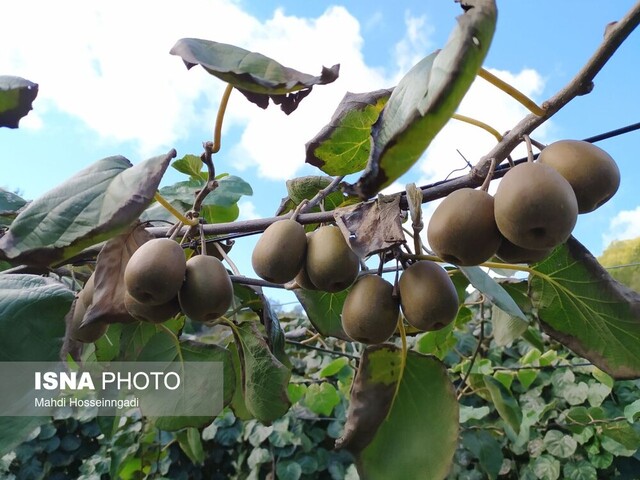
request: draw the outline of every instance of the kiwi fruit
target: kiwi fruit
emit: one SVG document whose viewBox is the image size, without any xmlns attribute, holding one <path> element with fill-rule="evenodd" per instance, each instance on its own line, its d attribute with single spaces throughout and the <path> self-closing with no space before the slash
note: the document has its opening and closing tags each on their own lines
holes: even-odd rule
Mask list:
<svg viewBox="0 0 640 480">
<path fill-rule="evenodd" d="M 409 324 L 422 331 L 431 331 L 440 329 L 451 323 L 457 316 L 459 301 L 455 286 L 444 269 L 434 262 L 426 261 L 419 261 L 406 268 L 400 277 L 398 285 L 400 296 L 400 302 L 403 314 Z"/>
<path fill-rule="evenodd" d="M 151 305 L 162 305 L 172 300 L 177 294 L 184 280 L 186 268 L 186 263 L 184 253 L 180 245 L 176 242 L 167 238 L 159 238 L 150 240 L 139 247 L 130 258 L 125 269 L 124 278 L 126 289 L 131 296 L 140 303 Z"/>
<path fill-rule="evenodd" d="M 396 329 L 399 312 L 399 303 L 393 296 L 393 285 L 377 275 L 364 275 L 353 286 L 345 300 L 342 311 L 342 325 L 345 332 L 351 339 L 367 344 L 376 344 L 381 343 L 389 339 Z"/>
<path fill-rule="evenodd" d="M 451 193 L 438 205 L 429 222 L 427 233 L 429 244 L 438 256 L 445 261 L 458 265 L 466 266 L 477 265 L 490 259 L 496 252 L 502 239 L 494 218 L 494 198 L 485 191 L 468 188 L 462 188 Z"/>
<path fill-rule="evenodd" d="M 186 277 L 178 295 L 179 303 L 182 310 L 191 320 L 203 322 L 214 320 L 224 315 L 231 305 L 233 297 L 233 287 L 230 277 L 221 261 L 212 256 L 198 255 L 186 261 Z"/>
<path fill-rule="evenodd" d="M 299 272 L 303 264 L 307 248 L 307 240 L 304 227 L 296 221 L 289 219 L 284 219 L 271 224 L 264 232 L 258 241 L 252 253 L 252 266 L 257 275 L 267 281 L 281 284 L 291 281 Z"/>
<path fill-rule="evenodd" d="M 552 143 L 542 150 L 539 156 L 539 162 L 552 167 L 560 173 L 570 184 L 577 199 L 579 213 L 587 213 L 593 211 L 606 202 L 615 194 L 619 187 L 620 181 L 620 172 L 613 158 L 606 152 L 600 148 L 588 142 L 573 140 L 563 140 Z"/>
<path fill-rule="evenodd" d="M 317 288 L 310 279 L 306 269 L 306 260 L 302 266 L 299 272 L 294 279 L 299 287 L 308 290 L 317 290 Z M 307 232 L 306 235 L 308 244 L 309 239 L 313 232 Z"/>
<path fill-rule="evenodd" d="M 91 303 L 85 304 L 86 298 L 82 294 L 85 290 L 83 289 L 78 296 L 73 305 L 73 314 L 70 325 L 70 337 L 74 340 L 84 343 L 92 343 L 96 341 L 105 334 L 108 328 L 108 324 L 103 322 L 98 322 L 80 327 L 88 307 Z"/>
<path fill-rule="evenodd" d="M 517 246 L 506 239 L 503 239 L 496 253 L 497 257 L 504 262 L 516 264 L 523 263 L 529 264 L 541 261 L 547 257 L 553 251 L 554 247 L 539 250 L 529 249 Z"/>
<path fill-rule="evenodd" d="M 161 323 L 177 315 L 180 311 L 180 305 L 177 296 L 167 303 L 159 305 L 149 305 L 139 302 L 129 294 L 125 292 L 124 303 L 126 309 L 132 317 L 138 320 L 153 323 Z"/>
<path fill-rule="evenodd" d="M 577 221 L 578 207 L 576 197 L 568 181 L 553 168 L 545 164 L 528 162 L 520 164 L 509 170 L 500 182 L 494 198 L 494 213 L 497 226 L 504 237 L 517 246 L 529 249 L 545 249 L 552 248 L 566 241 L 570 235 Z"/>
<path fill-rule="evenodd" d="M 360 265 L 359 258 L 349 246 L 339 228 L 335 226 L 328 225 L 317 228 L 309 238 L 305 267 L 308 277 L 313 285 L 319 290 L 333 293 L 341 291 L 353 284 L 357 277 Z"/>
</svg>

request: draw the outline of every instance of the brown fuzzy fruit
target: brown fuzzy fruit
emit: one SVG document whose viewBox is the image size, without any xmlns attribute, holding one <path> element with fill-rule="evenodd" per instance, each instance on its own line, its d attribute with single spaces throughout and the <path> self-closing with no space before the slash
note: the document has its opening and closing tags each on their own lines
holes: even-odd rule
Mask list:
<svg viewBox="0 0 640 480">
<path fill-rule="evenodd" d="M 186 277 L 178 296 L 181 309 L 191 320 L 204 322 L 214 320 L 224 315 L 231 305 L 233 297 L 233 288 L 231 280 L 223 264 L 217 258 L 203 255 L 198 255 L 189 259 L 186 266 Z"/>
<path fill-rule="evenodd" d="M 282 284 L 294 279 L 303 265 L 307 248 L 307 239 L 303 226 L 294 220 L 286 219 L 271 224 L 264 232 L 258 241 L 252 253 L 252 265 L 256 274 L 266 281 Z"/>
<path fill-rule="evenodd" d="M 517 246 L 530 249 L 543 249 L 552 248 L 566 241 L 576 223 L 578 211 L 577 201 L 571 185 L 553 168 L 545 164 L 528 162 L 513 167 L 501 180 L 494 198 L 494 212 L 497 225 L 502 235 Z"/>
<path fill-rule="evenodd" d="M 88 307 L 80 294 L 73 304 L 74 309 L 70 327 L 71 328 L 70 337 L 74 340 L 85 343 L 92 343 L 96 341 L 105 334 L 108 328 L 108 324 L 102 322 L 98 322 L 81 327 L 81 324 Z"/>
<path fill-rule="evenodd" d="M 150 240 L 139 247 L 130 258 L 125 270 L 124 277 L 125 285 L 129 294 L 139 302 L 151 305 L 160 305 L 171 301 L 177 294 L 184 280 L 186 268 L 185 256 L 181 247 L 178 243 L 167 238 L 160 238 Z"/>
<path fill-rule="evenodd" d="M 342 313 L 342 325 L 345 332 L 351 339 L 367 344 L 376 344 L 381 343 L 389 339 L 396 329 L 399 312 L 399 302 L 392 296 L 393 287 L 389 282 L 376 275 L 365 275 L 356 282 L 347 296 L 344 303 Z"/>
<path fill-rule="evenodd" d="M 309 238 L 305 268 L 311 282 L 318 290 L 335 293 L 343 290 L 353 284 L 357 277 L 359 270 L 359 258 L 348 245 L 339 228 L 334 226 L 324 226 L 317 229 Z"/>
<path fill-rule="evenodd" d="M 468 188 L 462 188 L 451 193 L 438 205 L 429 222 L 427 233 L 429 244 L 438 256 L 448 262 L 458 265 L 466 266 L 477 265 L 488 260 L 495 254 L 502 239 L 494 218 L 494 198 L 485 191 Z"/>
<path fill-rule="evenodd" d="M 528 249 L 517 246 L 505 239 L 504 238 L 496 254 L 497 257 L 504 262 L 516 264 L 521 263 L 525 263 L 529 264 L 538 262 L 546 258 L 552 252 L 554 248 L 549 248 L 540 250 Z"/>
<path fill-rule="evenodd" d="M 446 326 L 455 319 L 458 311 L 459 303 L 458 295 L 452 282 L 445 270 L 436 263 L 428 261 L 419 261 L 408 267 L 400 276 L 399 285 L 400 300 L 403 313 L 408 323 L 419 330 L 426 331 L 438 330 Z"/>
<path fill-rule="evenodd" d="M 177 296 L 169 302 L 161 305 L 148 305 L 137 301 L 129 294 L 125 292 L 124 301 L 125 307 L 131 316 L 138 320 L 153 323 L 161 323 L 177 315 L 180 311 L 180 306 Z"/>
<path fill-rule="evenodd" d="M 600 148 L 588 142 L 573 140 L 563 140 L 551 144 L 543 149 L 539 157 L 539 161 L 554 168 L 571 184 L 577 199 L 579 213 L 587 213 L 593 211 L 611 198 L 617 192 L 620 182 L 620 172 L 613 158 L 606 152 Z"/>
</svg>

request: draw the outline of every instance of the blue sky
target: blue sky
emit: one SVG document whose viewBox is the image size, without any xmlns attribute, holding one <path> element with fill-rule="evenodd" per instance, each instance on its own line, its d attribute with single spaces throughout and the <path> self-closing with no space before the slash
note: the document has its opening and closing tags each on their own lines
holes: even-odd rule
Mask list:
<svg viewBox="0 0 640 480">
<path fill-rule="evenodd" d="M 317 88 L 289 118 L 273 108 L 263 112 L 234 93 L 225 122 L 222 151 L 216 157 L 217 170 L 237 174 L 252 184 L 255 194 L 241 202 L 241 218 L 272 216 L 285 192 L 284 179 L 319 172 L 304 164 L 304 144 L 326 123 L 345 91 L 363 92 L 394 85 L 405 71 L 423 56 L 444 45 L 460 9 L 453 1 L 347 1 L 195 0 L 180 2 L 142 0 L 101 2 L 36 0 L 32 2 L 14 2 L 4 10 L 3 28 L 0 32 L 0 74 L 20 75 L 40 84 L 40 93 L 29 116 L 24 119 L 19 130 L 0 129 L 0 187 L 20 191 L 27 199 L 36 197 L 93 161 L 111 155 L 122 154 L 135 163 L 175 147 L 179 155 L 200 153 L 202 141 L 209 139 L 223 84 L 200 69 L 186 70 L 179 59 L 167 53 L 175 41 L 182 37 L 199 37 L 233 44 L 268 55 L 287 65 L 317 75 L 322 65 L 341 63 L 341 78 L 333 84 Z M 601 1 L 500 0 L 498 28 L 485 66 L 541 102 L 567 83 L 600 43 L 606 23 L 621 17 L 635 2 L 631 0 Z M 596 79 L 596 89 L 589 95 L 577 99 L 533 134 L 535 138 L 545 143 L 564 138 L 582 138 L 639 121 L 637 87 L 639 77 L 640 32 L 634 32 Z M 600 143 L 617 161 L 622 173 L 622 185 L 614 199 L 594 213 L 581 216 L 574 234 L 597 256 L 610 240 L 640 236 L 639 164 L 637 160 L 640 131 Z M 485 133 L 451 121 L 413 169 L 393 187 L 436 180 L 462 165 L 457 148 L 473 163 L 491 147 L 493 140 Z M 508 97 L 478 79 L 458 112 L 477 117 L 504 132 L 527 113 Z M 249 254 L 253 240 L 239 242 L 232 255 L 243 272 L 250 274 Z M 169 171 L 162 184 L 169 184 L 181 178 Z M 435 206 L 425 207 L 427 215 Z"/>
</svg>

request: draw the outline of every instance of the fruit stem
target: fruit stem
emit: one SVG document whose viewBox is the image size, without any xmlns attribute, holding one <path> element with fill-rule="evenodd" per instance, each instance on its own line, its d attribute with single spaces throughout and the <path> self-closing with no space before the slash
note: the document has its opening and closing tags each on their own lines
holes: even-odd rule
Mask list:
<svg viewBox="0 0 640 480">
<path fill-rule="evenodd" d="M 220 246 L 218 242 L 214 242 L 215 247 L 217 248 L 219 252 L 223 259 L 224 259 L 231 269 L 234 275 L 238 276 L 242 276 L 237 266 L 236 265 L 227 254 L 222 247 L 223 246 Z"/>
<path fill-rule="evenodd" d="M 489 125 L 485 123 L 470 117 L 453 113 L 452 118 L 475 126 L 480 128 L 486 131 L 495 137 L 499 143 L 504 137 L 495 129 Z"/>
<path fill-rule="evenodd" d="M 154 199 L 159 203 L 173 215 L 182 223 L 190 226 L 194 226 L 198 224 L 197 220 L 187 218 L 181 213 L 177 210 L 157 191 L 154 195 Z"/>
<path fill-rule="evenodd" d="M 530 139 L 529 135 L 523 133 L 522 137 L 525 142 L 527 150 L 527 161 L 528 163 L 532 163 L 534 162 L 534 158 L 531 139 Z"/>
<path fill-rule="evenodd" d="M 484 262 L 478 265 L 483 267 L 492 268 L 504 269 L 520 271 L 535 275 L 539 273 L 529 267 L 518 264 L 503 263 L 497 262 L 492 262 Z M 426 260 L 433 261 L 439 263 L 449 263 L 436 256 L 430 255 L 411 255 L 403 254 L 402 257 L 409 260 Z"/>
<path fill-rule="evenodd" d="M 480 68 L 478 75 L 509 95 L 524 106 L 534 114 L 541 117 L 545 115 L 546 111 L 540 107 L 532 100 L 513 86 L 502 80 L 483 68 Z"/>
<path fill-rule="evenodd" d="M 492 180 L 496 165 L 496 160 L 494 156 L 491 160 L 490 168 L 489 169 L 482 185 L 479 189 L 487 193 L 490 184 Z"/>
<path fill-rule="evenodd" d="M 231 93 L 233 89 L 233 85 L 227 84 L 221 100 L 217 115 L 214 129 L 213 144 L 212 153 L 216 153 L 220 150 L 221 146 L 221 133 L 223 121 L 226 110 Z"/>
</svg>

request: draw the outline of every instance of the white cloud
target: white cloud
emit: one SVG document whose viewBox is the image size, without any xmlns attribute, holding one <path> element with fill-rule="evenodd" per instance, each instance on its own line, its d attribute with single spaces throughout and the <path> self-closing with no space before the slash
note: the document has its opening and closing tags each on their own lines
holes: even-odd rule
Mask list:
<svg viewBox="0 0 640 480">
<path fill-rule="evenodd" d="M 241 200 L 238 204 L 239 209 L 240 213 L 239 216 L 239 220 L 252 220 L 257 219 L 262 217 L 258 212 L 256 206 L 252 201 L 248 200 Z"/>
<path fill-rule="evenodd" d="M 396 78 L 396 82 L 414 65 L 433 49 L 433 44 L 430 38 L 435 29 L 428 23 L 426 14 L 415 18 L 410 12 L 405 12 L 405 21 L 406 31 L 405 35 L 395 46 L 395 54 L 396 64 L 398 71 Z"/>
<path fill-rule="evenodd" d="M 454 170 L 466 166 L 458 151 L 473 165 L 496 144 L 496 139 L 484 130 L 456 120 L 451 120 L 436 137 L 428 148 L 418 167 L 423 175 L 422 183 L 430 183 L 443 179 Z M 479 120 L 491 126 L 501 133 L 506 132 L 529 113 L 525 108 L 503 92 L 482 79 L 477 78 L 459 107 L 457 113 Z M 518 73 L 488 69 L 495 75 L 514 86 L 528 96 L 534 98 L 541 93 L 544 83 L 542 78 L 535 70 L 525 69 Z M 533 135 L 536 139 L 545 142 L 546 123 Z M 526 155 L 525 147 L 519 147 L 513 154 L 515 158 Z M 460 172 L 453 175 L 454 177 L 466 173 Z"/>
<path fill-rule="evenodd" d="M 420 58 L 434 47 L 431 40 L 433 28 L 426 16 L 405 15 L 406 31 L 395 47 L 396 67 L 393 72 L 367 66 L 362 53 L 363 41 L 360 22 L 342 6 L 330 7 L 318 18 L 299 18 L 277 9 L 269 20 L 261 22 L 242 10 L 242 3 L 234 0 L 193 0 L 189 2 L 170 2 L 113 0 L 107 3 L 68 0 L 61 3 L 35 0 L 12 3 L 11 16 L 0 31 L 3 54 L 0 58 L 0 72 L 23 76 L 40 84 L 37 116 L 24 122 L 35 128 L 46 128 L 50 111 L 60 111 L 80 119 L 107 140 L 136 142 L 144 156 L 171 147 L 198 128 L 211 129 L 224 84 L 197 67 L 188 73 L 179 58 L 168 55 L 168 51 L 179 37 L 201 37 L 234 44 L 272 57 L 285 65 L 316 75 L 322 67 L 341 63 L 340 78 L 333 84 L 317 87 L 289 117 L 272 106 L 264 112 L 248 102 L 237 92 L 232 96 L 225 120 L 224 129 L 237 128 L 242 132 L 238 145 L 225 145 L 224 157 L 236 167 L 255 168 L 261 176 L 272 179 L 285 179 L 295 175 L 304 164 L 304 146 L 328 121 L 346 91 L 363 92 L 391 86 Z M 425 181 L 442 179 L 453 169 L 463 165 L 456 152 L 456 147 L 473 163 L 493 145 L 494 141 L 486 132 L 451 121 L 433 142 L 424 158 L 413 171 Z M 476 117 L 502 130 L 510 128 L 526 113 L 517 103 L 482 80 L 477 80 L 460 109 L 460 113 Z M 539 93 L 543 81 L 535 71 L 525 70 L 519 73 L 495 72 L 529 94 Z"/>
<path fill-rule="evenodd" d="M 611 219 L 608 230 L 603 236 L 603 244 L 605 247 L 614 241 L 630 239 L 640 237 L 640 206 L 633 210 L 620 211 L 616 216 Z"/>
</svg>

